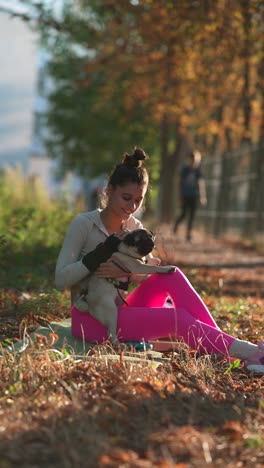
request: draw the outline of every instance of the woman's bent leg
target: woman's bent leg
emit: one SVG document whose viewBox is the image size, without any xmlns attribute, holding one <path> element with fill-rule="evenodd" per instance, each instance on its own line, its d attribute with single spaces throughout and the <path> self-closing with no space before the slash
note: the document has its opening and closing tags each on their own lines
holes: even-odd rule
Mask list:
<svg viewBox="0 0 264 468">
<path fill-rule="evenodd" d="M 135 307 L 121 307 L 118 312 L 117 333 L 120 341 L 139 341 L 144 340 L 146 341 L 158 339 L 164 336 L 177 336 L 177 322 L 175 308 L 166 309 L 171 313 L 163 313 L 165 309 L 161 308 Z M 76 337 L 87 341 L 101 343 L 107 340 L 107 329 L 101 323 L 88 313 L 79 311 L 74 305 L 71 310 L 72 316 L 72 335 Z"/>
<path fill-rule="evenodd" d="M 117 330 L 120 341 L 147 341 L 159 339 L 164 336 L 168 336 L 173 340 L 182 340 L 191 347 L 201 352 L 228 354 L 228 350 L 234 340 L 234 338 L 214 327 L 203 323 L 196 319 L 183 308 L 171 308 L 125 307 L 119 308 Z M 105 327 L 88 313 L 81 312 L 73 306 L 72 311 L 72 335 L 89 341 L 101 343 L 107 339 L 107 331 Z"/>
<path fill-rule="evenodd" d="M 138 286 L 127 296 L 126 301 L 128 306 L 137 307 L 162 307 L 168 296 L 167 290 L 162 287 L 159 287 L 158 280 L 158 275 L 155 274 L 150 276 L 142 283 Z"/>
<path fill-rule="evenodd" d="M 165 274 L 156 274 L 152 275 L 135 289 L 126 299 L 129 306 L 133 306 L 162 307 L 168 296 L 171 297 L 176 307 L 185 309 L 195 318 L 208 325 L 218 328 L 217 324 L 212 317 L 209 311 L 204 303 L 189 281 L 178 267 L 175 273 Z"/>
</svg>

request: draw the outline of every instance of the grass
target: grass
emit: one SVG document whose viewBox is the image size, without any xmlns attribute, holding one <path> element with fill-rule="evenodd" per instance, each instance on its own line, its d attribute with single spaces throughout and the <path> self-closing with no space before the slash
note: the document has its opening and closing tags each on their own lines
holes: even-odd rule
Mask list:
<svg viewBox="0 0 264 468">
<path fill-rule="evenodd" d="M 55 348 L 57 336 L 51 333 L 47 338 L 39 336 L 29 349 L 21 353 L 12 353 L 3 348 L 0 360 L 0 433 L 0 467 L 103 467 L 184 467 L 223 466 L 232 467 L 239 466 L 259 468 L 264 464 L 264 379 L 215 356 L 201 356 L 178 342 L 173 352 L 164 353 L 165 359 L 153 365 L 144 353 L 133 355 L 123 351 L 110 350 L 115 359 L 109 357 L 109 349 L 102 346 L 92 348 L 82 359 L 62 348 L 59 352 Z M 14 174 L 3 174 L 0 186 L 0 202 L 3 209 L 0 216 L 1 235 L 0 254 L 1 269 L 0 310 L 0 335 L 2 344 L 14 342 L 46 321 L 63 319 L 69 315 L 69 294 L 54 290 L 54 266 L 66 227 L 75 213 L 67 210 L 63 200 L 50 203 L 39 189 L 29 198 L 30 181 L 26 182 L 16 173 L 17 194 L 7 190 Z M 229 333 L 256 341 L 263 336 L 263 301 L 257 297 L 243 297 L 219 294 L 217 283 L 205 282 L 199 272 L 186 270 L 187 275 L 200 293 L 221 327 Z"/>
</svg>

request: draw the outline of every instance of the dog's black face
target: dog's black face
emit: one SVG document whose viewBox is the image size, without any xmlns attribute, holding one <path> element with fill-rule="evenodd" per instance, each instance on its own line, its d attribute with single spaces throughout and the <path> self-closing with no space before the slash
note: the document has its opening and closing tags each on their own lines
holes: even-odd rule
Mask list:
<svg viewBox="0 0 264 468">
<path fill-rule="evenodd" d="M 137 229 L 133 231 L 128 233 L 122 240 L 127 247 L 136 247 L 137 250 L 140 256 L 143 257 L 147 255 L 152 251 L 155 246 L 154 242 L 155 240 L 155 236 L 152 232 L 145 229 Z"/>
</svg>

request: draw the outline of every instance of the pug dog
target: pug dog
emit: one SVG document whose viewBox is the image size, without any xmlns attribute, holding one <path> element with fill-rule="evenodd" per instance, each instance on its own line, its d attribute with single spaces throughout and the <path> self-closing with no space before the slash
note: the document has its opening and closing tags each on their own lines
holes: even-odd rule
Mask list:
<svg viewBox="0 0 264 468">
<path fill-rule="evenodd" d="M 78 309 L 89 313 L 107 327 L 109 340 L 115 345 L 119 343 L 116 330 L 117 324 L 118 309 L 116 303 L 119 290 L 127 290 L 128 282 L 128 273 L 137 274 L 171 273 L 175 271 L 176 266 L 164 266 L 149 264 L 145 263 L 145 257 L 153 251 L 155 238 L 152 232 L 142 228 L 126 232 L 120 241 L 117 246 L 117 251 L 111 255 L 111 261 L 119 267 L 124 273 L 124 277 L 117 280 L 98 278 L 95 273 L 91 274 L 87 279 L 87 283 L 81 293 L 75 304 Z"/>
</svg>

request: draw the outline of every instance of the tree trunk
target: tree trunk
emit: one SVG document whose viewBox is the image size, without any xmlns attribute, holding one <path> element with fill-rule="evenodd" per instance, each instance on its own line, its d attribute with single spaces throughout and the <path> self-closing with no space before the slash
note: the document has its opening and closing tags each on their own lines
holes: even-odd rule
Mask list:
<svg viewBox="0 0 264 468">
<path fill-rule="evenodd" d="M 166 223 L 171 223 L 175 215 L 175 199 L 178 195 L 178 189 L 175 185 L 175 175 L 181 161 L 191 150 L 190 144 L 189 144 L 186 133 L 177 120 L 174 131 L 175 149 L 172 153 L 169 153 L 169 124 L 167 116 L 164 115 L 161 125 L 161 163 L 160 186 L 160 190 L 159 217 L 161 222 Z"/>
<path fill-rule="evenodd" d="M 263 202 L 264 194 L 263 196 L 264 186 L 264 131 L 264 59 L 262 54 L 262 59 L 259 65 L 258 72 L 258 78 L 259 82 L 258 87 L 261 94 L 262 102 L 262 107 L 260 128 L 259 135 L 258 149 L 257 158 L 257 183 L 256 210 L 257 214 L 256 223 L 256 231 L 259 233 L 264 231 L 264 211 Z"/>
<path fill-rule="evenodd" d="M 166 169 L 167 165 L 166 162 L 168 158 L 168 149 L 169 133 L 169 129 L 168 118 L 166 114 L 164 114 L 160 125 L 160 139 L 161 153 L 160 157 L 161 163 L 160 176 L 159 199 L 159 217 L 161 221 L 167 218 L 168 214 L 167 215 L 166 202 L 167 197 L 166 188 Z"/>
<path fill-rule="evenodd" d="M 255 202 L 256 214 L 256 233 L 263 233 L 264 227 L 264 217 L 263 198 L 264 176 L 264 160 L 263 156 L 264 144 L 264 139 L 260 141 L 256 156 L 256 168 L 257 172 L 256 187 L 256 198 Z"/>
<path fill-rule="evenodd" d="M 224 107 L 221 103 L 216 109 L 213 117 L 214 117 L 218 124 L 219 128 L 222 126 L 223 120 L 223 115 Z M 219 148 L 219 144 L 220 140 L 219 135 L 219 130 L 217 134 L 216 132 L 213 136 L 213 140 L 210 149 L 211 153 L 214 154 L 218 152 Z"/>
<path fill-rule="evenodd" d="M 221 166 L 220 181 L 218 191 L 217 201 L 216 208 L 216 215 L 214 223 L 214 235 L 217 236 L 221 235 L 225 231 L 227 224 L 227 219 L 224 213 L 228 210 L 229 206 L 230 187 L 229 185 L 228 178 L 230 174 L 230 160 L 229 156 L 232 146 L 231 131 L 228 127 L 225 130 L 226 143 L 227 151 L 222 154 L 221 161 Z"/>
<path fill-rule="evenodd" d="M 252 14 L 250 10 L 251 9 L 250 0 L 243 0 L 242 3 L 243 25 L 244 35 L 244 46 L 243 50 L 244 68 L 244 83 L 242 96 L 242 102 L 244 122 L 244 128 L 242 142 L 245 143 L 249 143 L 252 141 L 251 134 L 250 124 L 252 108 L 251 96 L 250 87 L 251 55 L 251 51 L 252 47 L 251 40 Z"/>
<path fill-rule="evenodd" d="M 172 169 L 168 159 L 164 161 L 163 168 L 160 179 L 160 192 L 161 196 L 160 201 L 160 221 L 164 223 L 171 223 L 174 215 L 174 199 L 175 195 L 174 186 L 175 173 Z"/>
</svg>

